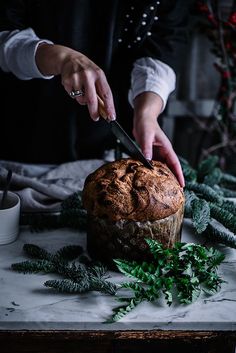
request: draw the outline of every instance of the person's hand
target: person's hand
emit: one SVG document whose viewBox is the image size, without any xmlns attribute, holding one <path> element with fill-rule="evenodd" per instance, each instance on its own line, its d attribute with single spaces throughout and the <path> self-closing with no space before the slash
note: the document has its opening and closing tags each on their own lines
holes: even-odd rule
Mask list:
<svg viewBox="0 0 236 353">
<path fill-rule="evenodd" d="M 104 103 L 104 108 L 107 114 L 108 120 L 114 120 L 116 115 L 115 110 L 112 93 L 103 70 L 87 57 L 81 53 L 64 46 L 47 44 L 48 43 L 40 43 L 36 52 L 36 64 L 43 75 L 61 75 L 61 82 L 68 94 L 72 91 L 83 91 L 85 95 L 75 98 L 80 105 L 88 104 L 87 105 L 91 118 L 95 121 L 99 120 L 99 112 L 97 95 L 100 96 Z"/>
<path fill-rule="evenodd" d="M 133 134 L 145 157 L 150 160 L 153 159 L 159 160 L 166 163 L 178 179 L 180 185 L 184 188 L 184 178 L 181 166 L 178 157 L 174 151 L 170 141 L 160 127 L 157 121 L 157 118 L 161 111 L 163 103 L 161 98 L 157 94 L 150 92 L 144 92 L 136 97 L 134 101 L 134 115 Z"/>
</svg>

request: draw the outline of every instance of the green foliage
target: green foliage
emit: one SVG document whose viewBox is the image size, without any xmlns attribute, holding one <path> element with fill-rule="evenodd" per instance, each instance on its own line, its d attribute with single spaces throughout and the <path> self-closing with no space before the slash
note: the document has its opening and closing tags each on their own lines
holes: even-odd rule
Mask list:
<svg viewBox="0 0 236 353">
<path fill-rule="evenodd" d="M 82 191 L 78 191 L 72 195 L 62 202 L 61 207 L 61 211 L 55 214 L 49 213 L 38 213 L 22 214 L 20 221 L 21 225 L 30 225 L 32 231 L 38 232 L 47 229 L 55 229 L 60 228 L 69 227 L 82 230 L 86 230 L 87 214 L 86 209 L 83 209 L 82 202 Z"/>
<path fill-rule="evenodd" d="M 83 248 L 80 246 L 73 245 L 70 245 L 66 246 L 57 251 L 58 252 L 54 255 L 57 256 L 60 258 L 62 258 L 69 261 L 69 260 L 73 260 L 77 258 L 77 257 L 83 253 Z"/>
<path fill-rule="evenodd" d="M 173 249 L 165 249 L 163 245 L 152 239 L 146 239 L 150 251 L 153 256 L 153 261 L 140 263 L 136 261 L 114 260 L 120 272 L 133 279 L 133 282 L 125 282 L 120 285 L 120 289 L 125 290 L 133 294 L 126 297 L 119 297 L 116 299 L 124 304 L 113 310 L 113 316 L 106 322 L 114 322 L 122 318 L 137 306 L 140 302 L 147 301 L 151 302 L 157 299 L 163 294 L 167 304 L 171 306 L 174 296 L 181 304 L 188 304 L 196 300 L 202 291 L 206 291 L 212 293 L 219 290 L 223 281 L 217 274 L 217 268 L 224 259 L 224 255 L 212 248 L 206 248 L 200 245 L 189 243 L 176 243 Z"/>
<path fill-rule="evenodd" d="M 45 282 L 45 286 L 55 289 L 61 292 L 72 293 L 82 293 L 94 290 L 110 294 L 115 294 L 116 290 L 116 285 L 106 280 L 107 269 L 101 264 L 94 264 L 91 262 L 83 263 L 72 261 L 82 254 L 83 250 L 81 246 L 70 245 L 62 248 L 54 254 L 48 252 L 39 246 L 32 244 L 25 244 L 23 248 L 27 255 L 36 260 L 33 261 L 28 261 L 12 264 L 11 268 L 15 271 L 26 273 L 37 273 L 41 272 L 46 273 L 56 273 L 65 277 L 63 280 L 51 280 Z"/>
<path fill-rule="evenodd" d="M 214 185 L 214 189 L 222 196 L 228 198 L 236 198 L 236 191 L 228 189 L 229 188 L 219 187 L 218 185 Z"/>
<path fill-rule="evenodd" d="M 231 189 L 236 190 L 236 176 L 230 175 L 232 174 L 223 173 L 222 176 L 221 181 L 223 186 L 225 186 Z"/>
<path fill-rule="evenodd" d="M 185 178 L 185 180 L 190 182 L 192 181 L 196 181 L 197 177 L 197 173 L 195 169 L 194 169 L 189 165 L 188 161 L 181 157 L 179 157 Z"/>
<path fill-rule="evenodd" d="M 211 239 L 229 246 L 235 247 L 236 239 L 236 203 L 225 198 L 228 197 L 236 197 L 236 177 L 232 175 L 223 172 L 217 167 L 218 157 L 214 156 L 211 156 L 200 163 L 198 169 L 191 172 L 196 174 L 196 178 L 191 180 L 189 178 L 189 169 L 193 169 L 186 160 L 180 159 L 186 181 L 185 194 L 185 217 L 191 218 L 197 234 L 201 234 Z M 226 228 L 223 232 L 221 225 L 222 225 Z M 219 228 L 214 220 L 219 222 Z"/>
<path fill-rule="evenodd" d="M 35 261 L 26 261 L 19 263 L 12 264 L 12 266 L 11 266 L 14 271 L 21 272 L 25 274 L 28 273 L 40 273 L 38 272 L 50 273 L 55 272 L 55 268 L 54 264 L 50 261 L 46 260 L 39 260 Z"/>
<path fill-rule="evenodd" d="M 186 188 L 194 192 L 198 195 L 202 195 L 201 196 L 208 201 L 210 201 L 220 203 L 222 202 L 222 199 L 214 189 L 208 185 L 201 183 L 202 184 L 195 182 L 186 182 Z"/>
<path fill-rule="evenodd" d="M 193 225 L 197 232 L 197 233 L 201 233 L 206 229 L 208 224 L 210 220 L 210 209 L 209 205 L 206 200 L 202 199 L 194 199 L 192 203 L 192 215 Z"/>
<path fill-rule="evenodd" d="M 214 168 L 209 174 L 205 175 L 203 180 L 204 184 L 206 184 L 210 186 L 212 186 L 216 185 L 220 183 L 222 177 L 222 173 L 220 169 L 218 168 Z"/>
<path fill-rule="evenodd" d="M 40 247 L 36 245 L 32 244 L 24 244 L 23 249 L 24 251 L 29 257 L 44 260 L 51 260 L 51 254 L 47 252 L 47 251 Z"/>
<path fill-rule="evenodd" d="M 201 162 L 200 163 L 198 167 L 197 174 L 197 178 L 199 182 L 203 182 L 204 178 L 208 176 L 212 173 L 216 166 L 219 160 L 218 156 L 211 156 Z"/>
<path fill-rule="evenodd" d="M 211 241 L 217 241 L 226 245 L 233 248 L 236 248 L 236 238 L 234 234 L 231 234 L 227 231 L 223 230 L 221 226 L 218 224 L 211 221 L 208 225 L 206 230 L 205 230 L 203 234 L 207 238 Z"/>
<path fill-rule="evenodd" d="M 60 292 L 67 293 L 83 293 L 89 291 L 89 282 L 85 280 L 86 281 L 82 281 L 79 283 L 75 282 L 69 279 L 64 279 L 62 280 L 49 280 L 44 283 L 45 286 L 51 288 L 55 289 Z"/>
</svg>

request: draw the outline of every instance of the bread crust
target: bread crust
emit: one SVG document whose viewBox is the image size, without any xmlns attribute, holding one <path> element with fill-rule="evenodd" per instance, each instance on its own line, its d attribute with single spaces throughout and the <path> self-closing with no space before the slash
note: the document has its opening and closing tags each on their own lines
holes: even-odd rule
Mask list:
<svg viewBox="0 0 236 353">
<path fill-rule="evenodd" d="M 129 220 L 144 222 L 145 221 L 153 221 L 165 218 L 175 213 L 183 207 L 184 199 L 184 193 L 176 178 L 170 170 L 164 163 L 157 161 L 152 161 L 153 170 L 144 167 L 142 163 L 129 157 L 105 164 L 87 177 L 85 181 L 82 198 L 84 207 L 91 215 L 112 221 Z"/>
</svg>

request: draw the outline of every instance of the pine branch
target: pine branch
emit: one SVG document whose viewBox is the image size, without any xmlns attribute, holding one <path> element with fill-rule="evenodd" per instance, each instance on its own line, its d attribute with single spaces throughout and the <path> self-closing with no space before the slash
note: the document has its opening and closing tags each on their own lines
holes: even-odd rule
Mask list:
<svg viewBox="0 0 236 353">
<path fill-rule="evenodd" d="M 197 179 L 199 182 L 203 182 L 204 178 L 212 173 L 216 166 L 219 160 L 220 159 L 216 156 L 209 156 L 209 157 L 201 162 L 198 167 L 197 175 Z"/>
<path fill-rule="evenodd" d="M 221 174 L 221 183 L 226 180 L 231 182 L 235 180 L 235 177 L 217 170 L 215 166 L 215 160 L 207 158 L 208 163 L 202 164 L 201 171 L 201 178 L 205 181 L 207 181 L 212 185 L 210 186 L 203 183 L 193 182 L 187 182 L 185 190 L 185 216 L 191 218 L 192 218 L 193 225 L 197 233 L 207 237 L 211 237 L 211 239 L 219 242 L 228 246 L 235 247 L 236 231 L 236 203 L 225 199 L 225 196 L 236 196 L 235 191 L 220 186 L 213 183 L 213 181 L 217 181 L 217 176 L 214 180 L 214 174 L 212 178 L 212 173 Z M 212 218 L 217 220 L 221 224 L 219 229 L 212 220 Z M 226 231 L 221 229 L 223 225 L 226 229 Z M 234 234 L 227 233 L 227 229 L 233 233 Z M 211 172 L 210 176 L 205 173 Z"/>
<path fill-rule="evenodd" d="M 26 274 L 27 273 L 37 273 L 41 272 L 48 273 L 52 273 L 56 271 L 56 269 L 54 265 L 51 261 L 43 260 L 39 260 L 37 261 L 26 261 L 18 263 L 15 263 L 11 265 L 12 270 Z"/>
<path fill-rule="evenodd" d="M 218 168 L 214 168 L 209 174 L 204 176 L 203 183 L 210 186 L 213 186 L 220 183 L 222 177 L 222 173 L 220 169 Z"/>
<path fill-rule="evenodd" d="M 67 293 L 84 293 L 90 290 L 90 285 L 89 281 L 84 280 L 79 283 L 73 281 L 69 279 L 64 279 L 62 280 L 49 280 L 44 283 L 44 286 L 55 289 L 60 292 Z"/>
<path fill-rule="evenodd" d="M 232 201 L 228 200 L 223 200 L 223 201 L 220 205 L 222 209 L 223 207 L 223 209 L 228 211 L 234 215 L 236 216 L 236 203 Z"/>
<path fill-rule="evenodd" d="M 62 259 L 70 261 L 71 260 L 73 260 L 83 253 L 83 249 L 81 246 L 75 245 L 68 245 L 70 246 L 66 246 L 57 251 L 58 252 L 54 255 Z"/>
<path fill-rule="evenodd" d="M 45 287 L 47 287 L 55 289 L 59 292 L 68 293 L 84 293 L 89 291 L 90 289 L 90 283 L 86 279 L 82 279 L 79 283 L 77 282 L 75 282 L 70 279 L 63 279 L 61 280 L 51 280 L 47 281 L 44 283 Z"/>
<path fill-rule="evenodd" d="M 60 228 L 60 214 L 46 213 L 22 213 L 20 219 L 20 225 L 29 225 L 32 232 L 39 232 L 43 230 L 47 230 Z"/>
<path fill-rule="evenodd" d="M 193 225 L 196 230 L 198 234 L 202 233 L 207 227 L 210 220 L 210 209 L 209 205 L 206 200 L 202 199 L 196 199 L 194 200 L 193 200 L 191 205 L 192 207 L 192 217 Z"/>
<path fill-rule="evenodd" d="M 106 280 L 107 276 L 107 269 L 101 264 L 94 264 L 90 261 L 86 263 L 70 262 L 69 261 L 73 260 L 82 254 L 83 250 L 81 246 L 69 245 L 60 249 L 54 254 L 49 253 L 39 246 L 32 244 L 25 244 L 24 249 L 27 255 L 34 258 L 38 258 L 40 260 L 32 261 L 25 261 L 20 263 L 12 264 L 12 269 L 19 272 L 28 273 L 36 273 L 40 272 L 49 273 L 56 273 L 65 277 L 65 279 L 59 280 L 51 280 L 45 282 L 45 286 L 53 288 L 61 292 L 72 293 L 83 293 L 89 291 L 94 291 L 94 290 L 109 294 L 114 295 L 117 289 L 116 285 Z"/>
<path fill-rule="evenodd" d="M 189 190 L 185 188 L 184 192 L 185 196 L 185 205 L 184 216 L 187 218 L 192 218 L 192 201 L 198 198 L 194 192 Z"/>
<path fill-rule="evenodd" d="M 82 202 L 82 191 L 78 191 L 72 195 L 62 202 L 61 207 L 61 212 L 57 213 L 24 213 L 21 215 L 20 224 L 23 225 L 28 225 L 31 227 L 31 231 L 38 232 L 44 230 L 51 229 L 55 229 L 69 227 L 76 229 L 85 230 L 87 221 L 87 213 L 85 209 L 83 209 Z"/>
<path fill-rule="evenodd" d="M 94 277 L 90 277 L 90 290 L 98 291 L 112 295 L 116 295 L 115 294 L 117 290 L 117 285 L 105 280 L 98 278 Z"/>
<path fill-rule="evenodd" d="M 29 257 L 39 259 L 51 261 L 52 259 L 52 255 L 42 248 L 36 245 L 32 244 L 24 244 L 23 249 L 24 251 Z"/>
<path fill-rule="evenodd" d="M 232 175 L 227 173 L 223 173 L 222 175 L 221 182 L 222 186 L 229 187 L 229 188 L 233 188 L 235 191 L 236 187 L 236 177 Z"/>
<path fill-rule="evenodd" d="M 186 182 L 186 188 L 189 190 L 194 191 L 198 196 L 198 194 L 200 195 L 208 201 L 220 203 L 222 202 L 222 199 L 215 190 L 211 187 L 205 184 L 201 183 Z"/>
<path fill-rule="evenodd" d="M 230 198 L 236 198 L 236 191 L 228 189 L 229 188 L 220 187 L 217 185 L 215 185 L 214 188 L 216 192 L 218 192 L 219 195 L 220 193 L 223 197 Z"/>
<path fill-rule="evenodd" d="M 184 176 L 186 181 L 192 182 L 196 181 L 197 177 L 197 173 L 195 169 L 191 167 L 187 161 L 183 158 L 179 156 L 179 161 L 180 161 Z"/>
<path fill-rule="evenodd" d="M 227 246 L 234 248 L 236 248 L 236 237 L 232 234 L 231 234 L 228 232 L 221 229 L 223 228 L 218 226 L 213 222 L 211 221 L 208 225 L 207 229 L 203 232 L 203 235 L 211 241 L 219 242 Z"/>
<path fill-rule="evenodd" d="M 225 226 L 227 228 L 234 233 L 236 233 L 236 216 L 228 211 L 223 209 L 217 205 L 213 203 L 210 203 L 211 214 L 213 218 L 214 218 L 219 222 Z"/>
</svg>

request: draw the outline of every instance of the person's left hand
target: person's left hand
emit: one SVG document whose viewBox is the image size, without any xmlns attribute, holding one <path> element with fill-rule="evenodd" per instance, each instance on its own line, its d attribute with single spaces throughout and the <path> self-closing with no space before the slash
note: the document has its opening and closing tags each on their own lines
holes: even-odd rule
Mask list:
<svg viewBox="0 0 236 353">
<path fill-rule="evenodd" d="M 151 92 L 144 92 L 136 97 L 134 101 L 134 111 L 133 134 L 145 157 L 150 160 L 152 159 L 159 160 L 166 163 L 175 175 L 178 180 L 180 185 L 184 188 L 184 178 L 181 166 L 178 157 L 174 151 L 171 143 L 158 124 L 157 119 L 162 110 L 163 102 L 159 95 Z"/>
</svg>

